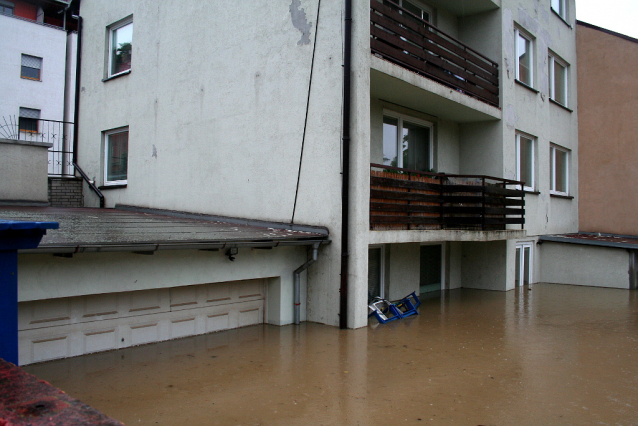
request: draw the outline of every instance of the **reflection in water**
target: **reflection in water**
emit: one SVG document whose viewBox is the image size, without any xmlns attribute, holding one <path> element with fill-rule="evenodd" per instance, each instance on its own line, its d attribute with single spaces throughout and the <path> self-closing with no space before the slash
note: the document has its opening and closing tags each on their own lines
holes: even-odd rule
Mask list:
<svg viewBox="0 0 638 426">
<path fill-rule="evenodd" d="M 521 287 L 507 293 L 464 289 L 449 291 L 424 300 L 418 316 L 374 327 L 346 331 L 307 322 L 298 327 L 257 326 L 24 367 L 30 372 L 126 424 L 204 425 L 223 424 L 314 425 L 437 424 L 486 425 L 637 424 L 638 408 L 635 397 L 638 386 L 638 296 L 632 291 L 543 284 Z"/>
</svg>

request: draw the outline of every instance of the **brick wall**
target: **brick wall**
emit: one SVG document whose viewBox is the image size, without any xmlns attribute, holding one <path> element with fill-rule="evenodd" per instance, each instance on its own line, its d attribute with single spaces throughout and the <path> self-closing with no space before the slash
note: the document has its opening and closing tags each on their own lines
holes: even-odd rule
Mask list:
<svg viewBox="0 0 638 426">
<path fill-rule="evenodd" d="M 83 186 L 81 179 L 71 178 L 49 178 L 48 193 L 49 204 L 53 207 L 83 207 L 84 203 L 82 191 Z"/>
</svg>

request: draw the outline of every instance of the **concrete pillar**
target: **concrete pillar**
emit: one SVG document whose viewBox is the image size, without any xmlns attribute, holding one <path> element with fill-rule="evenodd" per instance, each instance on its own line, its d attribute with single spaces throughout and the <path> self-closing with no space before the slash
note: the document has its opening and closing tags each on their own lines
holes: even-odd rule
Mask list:
<svg viewBox="0 0 638 426">
<path fill-rule="evenodd" d="M 370 176 L 369 172 L 370 158 L 370 21 L 370 7 L 368 1 L 352 1 L 352 68 L 351 72 L 352 90 L 351 118 L 350 205 L 349 219 L 350 223 L 349 236 L 350 249 L 348 279 L 349 284 L 348 305 L 348 328 L 357 328 L 367 326 L 367 284 L 368 262 L 369 204 Z"/>
</svg>

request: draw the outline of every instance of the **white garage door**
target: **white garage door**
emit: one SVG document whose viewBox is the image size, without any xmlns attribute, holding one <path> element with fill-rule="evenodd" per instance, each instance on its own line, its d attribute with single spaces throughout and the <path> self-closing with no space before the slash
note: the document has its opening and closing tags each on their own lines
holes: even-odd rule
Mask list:
<svg viewBox="0 0 638 426">
<path fill-rule="evenodd" d="M 181 287 L 54 299 L 19 303 L 19 361 L 21 365 L 160 341 L 263 323 L 264 319 L 265 279 L 204 284 Z"/>
</svg>

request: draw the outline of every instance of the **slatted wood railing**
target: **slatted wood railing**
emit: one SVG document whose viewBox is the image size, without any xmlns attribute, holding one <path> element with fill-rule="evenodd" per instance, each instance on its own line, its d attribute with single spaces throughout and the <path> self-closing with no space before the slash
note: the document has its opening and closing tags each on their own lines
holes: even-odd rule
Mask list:
<svg viewBox="0 0 638 426">
<path fill-rule="evenodd" d="M 371 49 L 372 53 L 403 67 L 458 90 L 494 106 L 499 107 L 499 77 L 498 64 L 405 9 L 400 7 L 391 0 L 387 0 L 382 3 L 377 0 L 371 0 Z"/>
<path fill-rule="evenodd" d="M 370 230 L 400 230 L 457 229 L 480 230 L 505 230 L 507 225 L 514 224 L 524 225 L 525 192 L 521 189 L 523 182 L 478 175 L 453 175 L 428 173 L 371 163 L 370 202 Z"/>
</svg>

